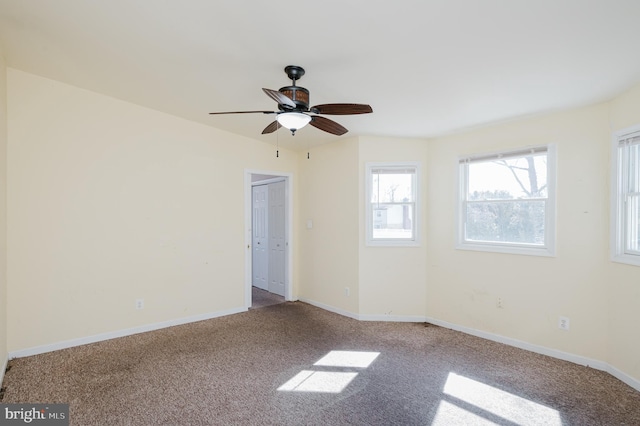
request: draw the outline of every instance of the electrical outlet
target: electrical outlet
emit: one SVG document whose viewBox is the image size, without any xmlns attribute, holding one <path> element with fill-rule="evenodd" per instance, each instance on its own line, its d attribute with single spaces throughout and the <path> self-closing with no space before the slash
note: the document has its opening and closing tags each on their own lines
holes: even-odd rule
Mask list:
<svg viewBox="0 0 640 426">
<path fill-rule="evenodd" d="M 144 309 L 144 299 L 136 299 L 135 304 L 135 309 L 137 310 Z"/>
<path fill-rule="evenodd" d="M 570 327 L 570 319 L 566 317 L 560 316 L 559 319 L 558 327 L 562 330 L 569 331 Z"/>
<path fill-rule="evenodd" d="M 496 303 L 496 307 L 499 308 L 504 308 L 503 301 L 503 299 L 499 297 L 498 296 Z"/>
<path fill-rule="evenodd" d="M 345 296 L 348 297 L 350 296 L 350 289 L 349 287 L 345 287 L 344 292 L 345 292 Z"/>
</svg>

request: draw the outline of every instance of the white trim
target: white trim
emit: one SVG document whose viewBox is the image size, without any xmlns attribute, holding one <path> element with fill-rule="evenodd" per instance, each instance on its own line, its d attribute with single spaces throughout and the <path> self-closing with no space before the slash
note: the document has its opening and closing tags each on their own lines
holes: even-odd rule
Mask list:
<svg viewBox="0 0 640 426">
<path fill-rule="evenodd" d="M 592 367 L 601 370 L 606 371 L 607 367 L 606 363 L 577 355 L 533 344 L 523 341 L 484 331 L 462 326 L 433 318 L 427 318 L 427 322 L 436 325 L 485 339 L 515 347 L 548 356 L 586 366 Z"/>
<path fill-rule="evenodd" d="M 509 244 L 501 244 L 493 242 L 479 243 L 467 243 L 461 242 L 456 244 L 455 248 L 461 250 L 478 251 L 510 254 L 547 257 L 555 257 L 554 253 L 544 246 L 539 247 L 531 246 L 517 246 Z"/>
<path fill-rule="evenodd" d="M 413 316 L 391 315 L 382 314 L 364 315 L 357 314 L 347 311 L 306 298 L 302 298 L 298 301 L 309 304 L 322 309 L 328 311 L 347 317 L 361 321 L 370 321 L 393 322 L 424 322 L 428 319 L 424 316 Z"/>
<path fill-rule="evenodd" d="M 426 316 L 402 316 L 380 315 L 360 315 L 349 312 L 321 303 L 306 299 L 300 299 L 300 301 L 350 318 L 362 321 L 413 322 L 425 322 L 503 344 L 540 354 L 607 372 L 619 380 L 639 391 L 640 391 L 640 380 L 635 378 L 613 366 L 605 362 L 530 343 L 523 341 L 468 327 L 458 325 Z"/>
<path fill-rule="evenodd" d="M 532 155 L 539 155 L 547 152 L 548 146 L 544 145 L 539 146 L 529 147 L 517 150 L 509 151 L 498 151 L 475 155 L 471 155 L 466 157 L 462 157 L 459 159 L 459 163 L 464 163 L 483 162 L 515 158 L 519 158 Z"/>
<path fill-rule="evenodd" d="M 364 321 L 413 322 L 425 322 L 489 340 L 581 365 L 593 368 L 606 372 L 640 392 L 640 381 L 615 367 L 607 363 L 511 338 L 455 324 L 429 317 L 417 316 L 360 315 L 308 299 L 301 298 L 300 301 L 337 314 L 354 319 Z M 3 379 L 6 368 L 10 359 L 25 357 L 97 342 L 141 333 L 179 325 L 206 320 L 247 311 L 243 307 L 219 312 L 199 315 L 152 324 L 81 338 L 10 352 L 6 358 L 0 374 L 0 385 Z"/>
<path fill-rule="evenodd" d="M 285 181 L 286 181 L 286 177 L 282 176 L 278 177 L 277 177 L 256 181 L 252 181 L 251 186 L 257 186 L 280 182 Z"/>
<path fill-rule="evenodd" d="M 421 246 L 420 233 L 421 221 L 420 216 L 421 190 L 421 162 L 417 161 L 399 161 L 397 162 L 365 162 L 365 169 L 365 246 L 370 247 L 417 247 Z M 373 239 L 372 234 L 373 230 L 371 202 L 372 189 L 371 184 L 371 174 L 375 168 L 384 169 L 397 169 L 401 172 L 404 169 L 412 169 L 414 173 L 413 191 L 414 197 L 412 204 L 414 205 L 413 230 L 414 234 L 412 239 Z"/>
<path fill-rule="evenodd" d="M 347 317 L 354 319 L 359 320 L 359 318 L 357 314 L 328 305 L 308 299 L 300 298 L 299 301 L 309 304 L 327 311 L 331 312 Z"/>
<path fill-rule="evenodd" d="M 83 345 L 137 334 L 161 329 L 215 318 L 243 312 L 246 312 L 247 308 L 236 308 L 228 310 L 198 315 L 139 326 L 127 329 L 104 333 L 96 335 L 73 339 L 9 352 L 8 357 L 9 359 L 25 357 Z"/>
<path fill-rule="evenodd" d="M 612 133 L 611 157 L 610 218 L 610 259 L 614 262 L 637 266 L 640 266 L 640 256 L 632 254 L 625 253 L 625 242 L 623 235 L 627 227 L 622 219 L 621 193 L 620 170 L 622 165 L 619 156 L 620 140 L 630 134 L 640 132 L 640 125 L 635 125 Z"/>
<path fill-rule="evenodd" d="M 286 234 L 287 254 L 287 266 L 285 288 L 285 301 L 291 301 L 295 300 L 293 294 L 293 254 L 294 250 L 293 215 L 293 207 L 294 203 L 293 196 L 293 174 L 288 172 L 245 169 L 244 189 L 245 243 L 247 250 L 245 257 L 245 306 L 247 310 L 251 306 L 252 268 L 252 198 L 252 186 L 260 183 L 251 181 L 252 174 L 276 176 L 274 178 L 260 181 L 261 184 L 271 180 L 278 181 L 285 180 L 285 191 L 287 218 Z"/>
<path fill-rule="evenodd" d="M 426 316 L 414 316 L 392 315 L 387 315 L 385 314 L 381 315 L 375 314 L 377 315 L 364 314 L 366 315 L 358 315 L 358 319 L 361 321 L 370 321 L 393 322 L 403 322 L 422 323 L 426 321 Z"/>
<path fill-rule="evenodd" d="M 557 350 L 511 338 L 455 324 L 433 318 L 426 317 L 426 321 L 429 323 L 471 335 L 500 343 L 559 359 L 600 370 L 608 373 L 640 392 L 640 381 L 605 362 Z"/>
<path fill-rule="evenodd" d="M 640 380 L 634 378 L 615 367 L 607 364 L 608 368 L 606 371 L 610 374 L 631 387 L 639 391 L 640 391 Z"/>
</svg>

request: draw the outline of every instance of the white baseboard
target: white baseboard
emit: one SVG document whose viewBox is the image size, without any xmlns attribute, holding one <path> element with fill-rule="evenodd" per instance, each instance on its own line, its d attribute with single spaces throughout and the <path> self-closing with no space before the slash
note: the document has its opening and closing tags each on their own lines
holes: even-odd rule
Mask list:
<svg viewBox="0 0 640 426">
<path fill-rule="evenodd" d="M 303 298 L 299 298 L 298 300 L 305 303 L 318 307 L 324 310 L 328 311 L 357 320 L 359 319 L 358 315 L 338 308 L 308 299 Z"/>
<path fill-rule="evenodd" d="M 25 357 L 67 348 L 113 339 L 174 326 L 211 319 L 247 311 L 246 307 L 233 309 L 211 313 L 203 314 L 151 324 L 135 327 L 129 329 L 114 331 L 86 337 L 68 340 L 51 344 L 45 345 L 9 352 L 8 359 Z M 2 374 L 5 374 L 3 369 Z"/>
<path fill-rule="evenodd" d="M 581 356 L 507 337 L 455 324 L 429 317 L 413 316 L 369 315 L 360 315 L 345 311 L 320 303 L 307 299 L 300 299 L 301 301 L 338 314 L 363 321 L 417 322 L 426 322 L 446 328 L 462 332 L 471 335 L 548 356 L 566 361 L 600 370 L 608 373 L 640 392 L 640 380 L 629 375 L 605 362 Z"/>
<path fill-rule="evenodd" d="M 300 301 L 343 316 L 362 321 L 415 322 L 428 322 L 432 324 L 489 340 L 541 354 L 604 371 L 610 374 L 640 392 L 640 381 L 605 362 L 537 345 L 511 338 L 467 327 L 428 317 L 416 316 L 376 315 L 360 315 L 328 305 L 308 299 L 300 298 Z M 7 364 L 10 359 L 24 357 L 111 339 L 160 329 L 229 315 L 247 311 L 247 308 L 236 308 L 229 310 L 177 319 L 91 336 L 9 352 L 0 371 L 0 385 L 2 382 Z"/>
<path fill-rule="evenodd" d="M 607 371 L 607 364 L 603 362 L 546 347 L 533 344 L 523 341 L 471 328 L 451 323 L 433 318 L 427 318 L 426 321 L 432 324 L 458 331 L 471 335 L 533 352 L 549 356 L 555 358 L 590 367 L 600 370 Z"/>
<path fill-rule="evenodd" d="M 421 316 L 382 315 L 360 315 L 312 300 L 301 298 L 300 301 L 320 308 L 332 312 L 354 319 L 362 321 L 376 321 L 399 322 L 425 322 L 427 317 Z"/>
<path fill-rule="evenodd" d="M 515 339 L 454 324 L 432 318 L 427 318 L 426 321 L 435 325 L 451 329 L 482 338 L 544 355 L 600 370 L 608 373 L 637 390 L 640 391 L 640 381 L 621 371 L 605 362 L 537 345 Z"/>
<path fill-rule="evenodd" d="M 613 366 L 609 365 L 608 366 L 607 372 L 636 390 L 640 391 L 640 380 L 634 378 L 625 373 Z"/>
<path fill-rule="evenodd" d="M 358 319 L 362 321 L 383 321 L 392 322 L 418 322 L 418 323 L 426 321 L 426 317 L 422 316 L 415 316 L 389 315 L 383 314 L 385 315 L 358 315 Z"/>
</svg>

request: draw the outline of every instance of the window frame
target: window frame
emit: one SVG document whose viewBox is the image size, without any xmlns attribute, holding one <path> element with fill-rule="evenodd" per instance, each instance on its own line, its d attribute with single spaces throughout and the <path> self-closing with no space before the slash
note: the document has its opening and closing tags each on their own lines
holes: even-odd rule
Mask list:
<svg viewBox="0 0 640 426">
<path fill-rule="evenodd" d="M 629 193 L 628 188 L 628 182 L 625 178 L 628 171 L 628 150 L 629 144 L 623 144 L 623 141 L 635 138 L 640 138 L 640 124 L 617 131 L 612 134 L 611 159 L 611 205 L 610 256 L 612 261 L 636 266 L 640 266 L 640 252 L 636 253 L 628 252 L 626 248 L 628 231 L 627 213 L 625 201 Z M 632 145 L 639 145 L 640 141 L 634 141 Z M 640 168 L 640 160 L 636 166 Z"/>
<path fill-rule="evenodd" d="M 457 221 L 455 241 L 455 249 L 466 250 L 525 255 L 551 257 L 556 257 L 556 223 L 557 219 L 556 208 L 556 144 L 548 144 L 519 149 L 502 151 L 459 157 L 457 162 L 458 196 L 456 203 L 456 213 Z M 545 203 L 545 221 L 544 244 L 540 245 L 511 242 L 496 242 L 467 240 L 465 235 L 466 219 L 466 207 L 468 191 L 468 165 L 474 162 L 490 161 L 492 159 L 525 157 L 530 153 L 539 153 L 546 152 L 547 160 L 547 197 Z"/>
<path fill-rule="evenodd" d="M 365 245 L 369 247 L 417 247 L 421 245 L 420 238 L 420 178 L 421 174 L 420 167 L 420 162 L 408 161 L 402 161 L 400 162 L 367 162 L 365 165 L 365 181 L 366 185 L 365 196 L 365 213 L 366 217 L 365 236 Z M 413 220 L 412 224 L 413 232 L 413 238 L 409 239 L 401 238 L 373 238 L 373 204 L 371 201 L 373 191 L 372 184 L 372 172 L 377 169 L 400 170 L 413 169 L 413 185 L 412 190 L 414 198 L 413 205 Z M 405 202 L 397 202 L 396 204 L 408 204 Z"/>
</svg>

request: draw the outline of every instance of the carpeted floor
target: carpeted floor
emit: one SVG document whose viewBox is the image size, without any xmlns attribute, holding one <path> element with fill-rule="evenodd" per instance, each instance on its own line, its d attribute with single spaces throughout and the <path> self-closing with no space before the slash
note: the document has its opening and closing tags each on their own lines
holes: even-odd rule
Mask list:
<svg viewBox="0 0 640 426">
<path fill-rule="evenodd" d="M 71 424 L 78 425 L 524 425 L 640 425 L 640 393 L 606 373 L 424 323 L 359 322 L 298 302 L 286 302 L 234 315 L 10 361 L 4 382 L 4 402 L 63 402 L 71 404 Z"/>
<path fill-rule="evenodd" d="M 278 295 L 262 289 L 252 286 L 252 302 L 251 309 L 254 309 L 281 303 L 285 301 L 284 297 Z"/>
</svg>

